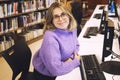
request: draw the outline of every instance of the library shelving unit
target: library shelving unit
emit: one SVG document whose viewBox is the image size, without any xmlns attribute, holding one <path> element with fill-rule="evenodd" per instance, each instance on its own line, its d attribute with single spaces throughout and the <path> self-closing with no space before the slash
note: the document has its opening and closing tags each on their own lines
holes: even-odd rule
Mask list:
<svg viewBox="0 0 120 80">
<path fill-rule="evenodd" d="M 9 48 L 15 44 L 13 37 L 10 35 L 14 34 L 17 35 L 22 36 L 24 37 L 28 44 L 30 44 L 36 41 L 37 40 L 41 39 L 43 35 L 42 30 L 45 20 L 45 15 L 47 11 L 47 10 L 52 3 L 56 1 L 57 0 L 0 0 L 0 54 L 5 53 L 3 52 L 9 49 Z"/>
</svg>

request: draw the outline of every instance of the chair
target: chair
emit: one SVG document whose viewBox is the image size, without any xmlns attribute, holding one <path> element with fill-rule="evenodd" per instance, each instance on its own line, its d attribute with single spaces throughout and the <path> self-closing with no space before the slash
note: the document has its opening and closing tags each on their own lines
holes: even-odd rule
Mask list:
<svg viewBox="0 0 120 80">
<path fill-rule="evenodd" d="M 16 40 L 15 45 L 12 46 L 12 47 L 5 51 L 3 55 L 2 55 L 9 65 L 12 70 L 13 74 L 12 75 L 12 80 L 16 80 L 16 78 L 21 72 L 21 75 L 19 79 L 20 80 L 34 80 L 33 77 L 33 73 L 31 72 L 29 72 L 30 63 L 31 59 L 31 53 L 30 49 L 27 44 L 24 38 L 22 37 L 20 37 Z"/>
</svg>

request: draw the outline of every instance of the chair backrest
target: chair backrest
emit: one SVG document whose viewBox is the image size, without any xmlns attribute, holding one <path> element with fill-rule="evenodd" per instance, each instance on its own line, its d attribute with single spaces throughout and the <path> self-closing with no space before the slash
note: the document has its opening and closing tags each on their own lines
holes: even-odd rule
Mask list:
<svg viewBox="0 0 120 80">
<path fill-rule="evenodd" d="M 11 68 L 13 72 L 12 79 L 12 80 L 16 80 L 14 79 L 19 75 L 17 74 L 22 73 L 21 76 L 21 77 L 25 78 L 26 77 L 29 70 L 30 63 L 31 59 L 31 54 L 32 56 L 31 51 L 26 42 L 24 38 L 22 37 L 20 38 L 18 38 L 20 39 L 16 41 L 15 45 L 13 45 L 10 49 L 6 50 L 4 54 L 3 55 L 4 58 L 7 62 Z"/>
</svg>

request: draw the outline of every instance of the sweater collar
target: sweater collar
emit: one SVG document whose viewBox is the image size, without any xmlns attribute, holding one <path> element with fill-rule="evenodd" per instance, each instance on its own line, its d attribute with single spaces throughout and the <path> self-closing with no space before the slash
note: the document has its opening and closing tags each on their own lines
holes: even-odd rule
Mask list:
<svg viewBox="0 0 120 80">
<path fill-rule="evenodd" d="M 69 33 L 72 31 L 62 29 L 56 28 L 58 29 L 54 30 L 60 33 L 66 33 L 64 34 Z"/>
</svg>

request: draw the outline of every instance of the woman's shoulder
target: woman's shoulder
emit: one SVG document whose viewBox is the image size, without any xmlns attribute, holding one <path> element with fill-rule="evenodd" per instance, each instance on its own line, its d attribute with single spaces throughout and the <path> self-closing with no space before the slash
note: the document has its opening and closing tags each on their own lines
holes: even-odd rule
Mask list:
<svg viewBox="0 0 120 80">
<path fill-rule="evenodd" d="M 57 37 L 55 32 L 50 30 L 47 30 L 44 35 L 43 39 L 45 39 L 42 41 L 46 41 L 53 44 L 58 37 Z"/>
<path fill-rule="evenodd" d="M 47 30 L 44 35 L 46 37 L 51 37 L 56 35 L 54 31 L 55 30 Z"/>
<path fill-rule="evenodd" d="M 55 34 L 54 31 L 55 30 L 48 30 L 44 33 L 47 34 Z"/>
<path fill-rule="evenodd" d="M 74 28 L 72 32 L 74 33 L 78 32 L 77 31 L 76 27 L 75 30 Z"/>
</svg>

